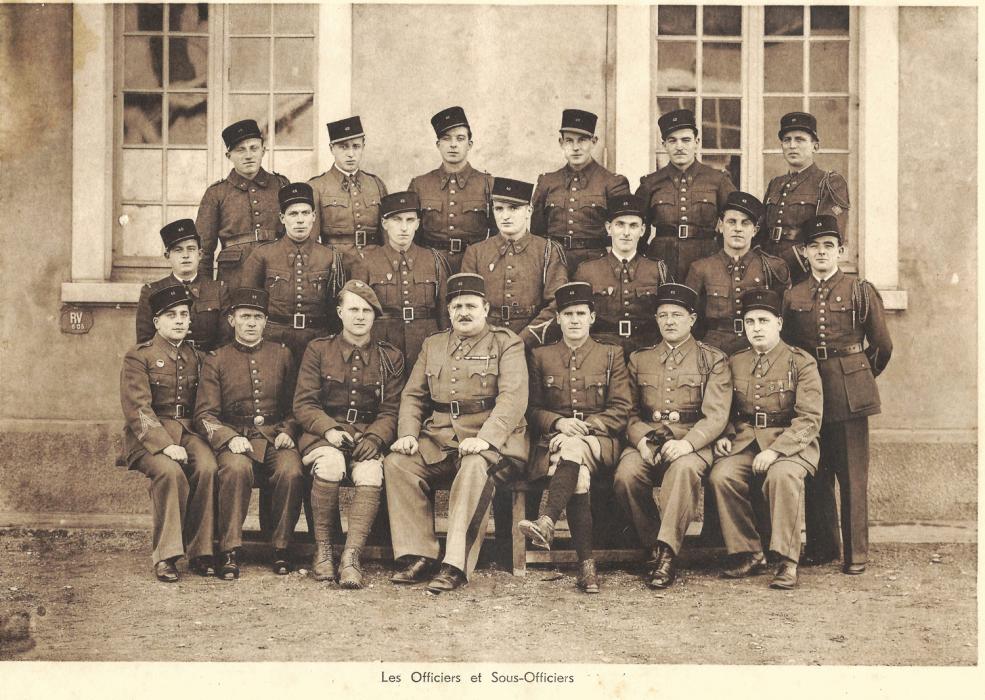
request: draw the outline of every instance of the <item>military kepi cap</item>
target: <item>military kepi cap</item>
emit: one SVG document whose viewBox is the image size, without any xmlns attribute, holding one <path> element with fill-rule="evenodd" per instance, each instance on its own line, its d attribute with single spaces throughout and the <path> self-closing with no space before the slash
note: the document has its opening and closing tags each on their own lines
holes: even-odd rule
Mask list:
<svg viewBox="0 0 985 700">
<path fill-rule="evenodd" d="M 558 312 L 570 307 L 576 305 L 587 304 L 594 312 L 595 308 L 593 290 L 592 286 L 587 282 L 576 281 L 564 284 L 556 290 L 555 296 Z"/>
<path fill-rule="evenodd" d="M 749 193 L 738 191 L 734 191 L 729 194 L 725 203 L 722 208 L 721 214 L 728 210 L 736 210 L 747 214 L 756 224 L 760 221 L 764 213 L 764 207 L 761 201 L 757 198 Z"/>
<path fill-rule="evenodd" d="M 491 194 L 491 198 L 504 200 L 518 204 L 530 204 L 532 197 L 534 186 L 532 183 L 504 178 L 495 177 Z"/>
<path fill-rule="evenodd" d="M 341 120 L 328 123 L 327 128 L 330 140 L 330 144 L 334 144 L 343 141 L 365 135 L 358 115 Z"/>
<path fill-rule="evenodd" d="M 244 140 L 252 138 L 263 138 L 262 133 L 256 121 L 252 119 L 246 119 L 234 123 L 224 129 L 221 134 L 227 150 L 230 150 L 239 143 Z"/>
<path fill-rule="evenodd" d="M 462 107 L 458 106 L 454 106 L 443 110 L 432 116 L 430 121 L 435 132 L 439 138 L 452 128 L 461 127 L 471 128 Z"/>
<path fill-rule="evenodd" d="M 751 310 L 760 309 L 768 311 L 777 316 L 781 316 L 781 297 L 777 291 L 765 288 L 756 288 L 748 290 L 741 295 L 740 302 L 743 314 Z"/>
<path fill-rule="evenodd" d="M 698 299 L 698 295 L 695 290 L 683 284 L 675 283 L 665 283 L 658 287 L 656 296 L 653 307 L 654 313 L 661 304 L 672 304 L 680 306 L 692 313 L 696 311 Z"/>
<path fill-rule="evenodd" d="M 611 222 L 618 217 L 631 215 L 643 218 L 643 210 L 639 198 L 630 194 L 614 197 L 610 197 L 607 201 L 607 209 L 606 220 Z"/>
<path fill-rule="evenodd" d="M 152 293 L 149 298 L 149 302 L 154 318 L 167 310 L 179 305 L 185 304 L 191 307 L 193 301 L 187 288 L 183 285 L 174 285 L 159 290 Z"/>
<path fill-rule="evenodd" d="M 193 220 L 189 219 L 180 219 L 168 224 L 159 231 L 166 251 L 170 250 L 173 246 L 182 241 L 194 239 L 201 245 L 201 239 Z"/>
<path fill-rule="evenodd" d="M 419 196 L 416 192 L 409 191 L 388 194 L 380 200 L 380 213 L 382 219 L 392 215 L 412 211 L 420 212 L 420 201 Z"/>
<path fill-rule="evenodd" d="M 283 214 L 291 204 L 305 203 L 314 208 L 313 188 L 307 183 L 291 183 L 280 188 L 278 192 L 278 197 L 280 210 Z"/>
<path fill-rule="evenodd" d="M 233 311 L 238 308 L 251 308 L 262 312 L 266 315 L 268 307 L 268 293 L 264 290 L 257 289 L 246 287 L 240 287 L 232 290 L 230 294 L 230 300 L 229 310 Z"/>
<path fill-rule="evenodd" d="M 598 118 L 596 114 L 587 111 L 576 109 L 564 109 L 562 115 L 562 120 L 560 131 L 570 131 L 590 136 L 594 136 Z"/>
<path fill-rule="evenodd" d="M 661 132 L 662 139 L 668 138 L 672 133 L 680 129 L 687 128 L 693 129 L 696 134 L 698 130 L 694 113 L 690 110 L 684 109 L 669 112 L 661 116 L 658 120 L 658 125 Z"/>
<path fill-rule="evenodd" d="M 804 112 L 791 112 L 781 116 L 778 138 L 782 139 L 785 133 L 789 131 L 798 130 L 807 132 L 811 134 L 815 140 L 819 140 L 817 132 L 817 125 L 816 118 L 812 114 Z"/>
<path fill-rule="evenodd" d="M 348 280 L 339 292 L 338 299 L 340 305 L 342 302 L 342 296 L 346 292 L 356 295 L 368 303 L 374 309 L 377 317 L 383 314 L 382 306 L 374 290 L 366 283 L 361 280 Z"/>
<path fill-rule="evenodd" d="M 805 244 L 824 236 L 836 236 L 840 243 L 844 241 L 838 225 L 837 218 L 831 215 L 824 214 L 807 219 L 801 226 L 800 230 L 803 241 Z"/>
<path fill-rule="evenodd" d="M 485 282 L 483 277 L 474 273 L 459 273 L 448 277 L 447 284 L 446 301 L 449 302 L 456 297 L 462 295 L 476 295 L 485 297 Z"/>
</svg>

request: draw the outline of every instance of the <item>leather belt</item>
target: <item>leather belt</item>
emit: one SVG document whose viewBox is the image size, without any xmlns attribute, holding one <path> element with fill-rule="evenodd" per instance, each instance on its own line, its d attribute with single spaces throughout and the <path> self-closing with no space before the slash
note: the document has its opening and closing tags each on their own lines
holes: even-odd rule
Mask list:
<svg viewBox="0 0 985 700">
<path fill-rule="evenodd" d="M 304 314 L 300 313 L 291 315 L 282 315 L 272 314 L 268 315 L 268 320 L 275 323 L 289 326 L 295 329 L 317 328 L 321 328 L 327 325 L 327 317 L 323 315 Z"/>
<path fill-rule="evenodd" d="M 376 419 L 377 413 L 373 411 L 360 411 L 354 408 L 350 408 L 346 410 L 340 409 L 335 409 L 325 412 L 330 416 L 336 420 L 340 421 L 344 421 L 349 424 L 362 423 L 370 423 Z"/>
<path fill-rule="evenodd" d="M 369 245 L 379 245 L 378 236 L 377 232 L 369 232 L 362 230 L 358 230 L 351 234 L 328 234 L 322 233 L 321 237 L 324 245 L 353 245 L 357 248 L 361 248 Z"/>
<path fill-rule="evenodd" d="M 857 354 L 863 352 L 863 347 L 862 343 L 856 343 L 851 345 L 839 348 L 835 347 L 819 346 L 813 349 L 813 353 L 818 360 L 826 360 L 833 357 L 839 357 Z"/>
<path fill-rule="evenodd" d="M 791 412 L 760 412 L 750 413 L 736 412 L 734 416 L 736 420 L 743 421 L 752 424 L 757 428 L 786 427 L 790 426 L 794 414 Z"/>
<path fill-rule="evenodd" d="M 569 235 L 549 235 L 548 238 L 553 241 L 560 243 L 566 249 L 604 249 L 608 244 L 608 238 L 598 238 L 576 237 Z"/>
<path fill-rule="evenodd" d="M 709 329 L 732 332 L 739 336 L 744 336 L 744 322 L 742 318 L 727 319 L 725 318 L 709 318 L 707 321 Z"/>
<path fill-rule="evenodd" d="M 694 423 L 701 419 L 702 415 L 699 410 L 654 410 L 652 418 L 653 422 L 686 423 Z"/>
<path fill-rule="evenodd" d="M 679 239 L 709 239 L 714 238 L 717 232 L 713 229 L 698 226 L 694 224 L 654 224 L 655 237 L 675 237 Z"/>
<path fill-rule="evenodd" d="M 437 318 L 437 314 L 434 309 L 426 307 L 402 307 L 385 309 L 384 313 L 378 318 L 382 319 L 399 319 L 408 322 L 418 320 Z"/>
<path fill-rule="evenodd" d="M 570 417 L 574 418 L 578 420 L 585 420 L 586 416 L 594 415 L 602 412 L 600 411 L 572 410 Z M 564 412 L 558 411 L 560 413 Z"/>
<path fill-rule="evenodd" d="M 450 253 L 458 254 L 463 252 L 469 246 L 486 239 L 483 235 L 467 237 L 466 236 L 450 237 L 422 236 L 422 241 L 426 247 L 438 249 L 446 249 Z"/>
<path fill-rule="evenodd" d="M 620 319 L 617 321 L 610 321 L 602 319 L 598 319 L 591 330 L 600 333 L 618 334 L 621 337 L 629 338 L 635 334 L 648 333 L 656 333 L 657 329 L 657 325 L 653 322 L 649 320 L 644 321 L 635 319 Z"/>
<path fill-rule="evenodd" d="M 431 400 L 431 406 L 433 411 L 437 412 L 450 413 L 454 419 L 461 415 L 474 414 L 481 413 L 492 409 L 495 405 L 495 397 L 486 397 L 481 399 L 469 400 L 453 401 L 449 403 L 443 403 Z"/>
<path fill-rule="evenodd" d="M 159 417 L 163 417 L 177 419 L 183 419 L 190 418 L 193 411 L 191 407 L 180 404 L 167 404 L 163 405 L 155 405 L 152 407 L 155 413 Z"/>
<path fill-rule="evenodd" d="M 800 233 L 800 227 L 790 226 L 773 226 L 769 232 L 769 237 L 771 241 L 778 242 L 782 240 L 793 241 L 797 241 Z"/>
<path fill-rule="evenodd" d="M 265 425 L 272 425 L 279 422 L 281 418 L 272 414 L 255 414 L 250 416 L 242 416 L 224 417 L 224 422 L 228 422 L 228 424 L 238 429 L 258 427 Z"/>
<path fill-rule="evenodd" d="M 271 241 L 276 239 L 276 233 L 266 230 L 257 230 L 252 233 L 242 234 L 236 234 L 228 237 L 222 240 L 223 247 L 228 246 L 239 245 L 247 243 L 267 241 Z"/>
<path fill-rule="evenodd" d="M 521 306 L 514 304 L 515 305 L 492 306 L 490 310 L 490 316 L 504 321 L 517 320 L 528 320 L 533 317 L 536 312 L 538 307 L 534 306 Z"/>
</svg>

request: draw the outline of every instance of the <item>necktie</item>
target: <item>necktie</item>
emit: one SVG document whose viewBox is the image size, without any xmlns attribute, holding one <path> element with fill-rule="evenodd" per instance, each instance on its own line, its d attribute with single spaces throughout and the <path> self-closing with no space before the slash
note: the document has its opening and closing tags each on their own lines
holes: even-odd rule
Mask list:
<svg viewBox="0 0 985 700">
<path fill-rule="evenodd" d="M 351 193 L 352 194 L 358 194 L 359 189 L 355 174 L 350 175 L 346 175 L 342 182 L 342 189 Z"/>
<path fill-rule="evenodd" d="M 765 371 L 766 363 L 766 358 L 765 354 L 761 353 L 757 353 L 757 360 L 754 366 L 753 370 L 754 374 L 759 374 Z"/>
</svg>

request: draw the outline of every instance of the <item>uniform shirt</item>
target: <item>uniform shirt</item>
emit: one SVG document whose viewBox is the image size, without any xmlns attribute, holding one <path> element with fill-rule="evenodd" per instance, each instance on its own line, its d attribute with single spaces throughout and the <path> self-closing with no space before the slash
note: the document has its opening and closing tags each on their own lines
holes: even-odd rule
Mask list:
<svg viewBox="0 0 985 700">
<path fill-rule="evenodd" d="M 191 319 L 190 328 L 184 341 L 192 341 L 196 348 L 204 352 L 211 350 L 229 341 L 232 336 L 232 330 L 225 317 L 225 311 L 229 303 L 229 295 L 224 282 L 211 279 L 200 274 L 190 282 L 181 281 L 171 274 L 164 278 L 145 284 L 141 289 L 137 305 L 136 320 L 136 336 L 138 344 L 152 339 L 156 332 L 153 322 L 153 315 L 150 305 L 150 296 L 155 292 L 171 286 L 184 285 L 192 298 Z"/>
<path fill-rule="evenodd" d="M 400 396 L 405 380 L 403 354 L 389 343 L 372 340 L 364 347 L 353 346 L 341 334 L 311 341 L 301 362 L 294 396 L 293 411 L 304 432 L 297 445 L 302 453 L 320 444 L 326 444 L 324 434 L 329 430 L 338 428 L 353 436 L 370 433 L 378 437 L 383 445 L 389 446 L 396 438 L 396 425 Z"/>
<path fill-rule="evenodd" d="M 557 244 L 544 238 L 526 233 L 513 242 L 501 234 L 468 248 L 463 258 L 461 272 L 479 274 L 485 279 L 486 299 L 491 305 L 489 318 L 519 334 L 526 344 L 543 343 L 545 330 L 553 320 L 555 313 L 554 296 L 557 288 L 569 281 L 563 253 Z"/>
<path fill-rule="evenodd" d="M 777 290 L 782 294 L 790 287 L 790 272 L 785 262 L 758 249 L 752 249 L 736 261 L 723 250 L 691 263 L 685 284 L 698 293 L 698 313 L 700 330 L 696 333 L 706 342 L 729 354 L 750 346 L 744 330 L 740 297 L 748 289 L 764 287 Z"/>
<path fill-rule="evenodd" d="M 731 376 L 726 355 L 717 349 L 699 342 L 690 336 L 674 348 L 665 342 L 631 353 L 628 369 L 634 406 L 628 421 L 627 435 L 630 445 L 635 447 L 641 439 L 662 425 L 670 429 L 676 439 L 686 439 L 697 452 L 711 445 L 724 431 L 728 423 L 731 401 Z M 698 412 L 696 421 L 680 414 L 685 412 Z M 704 456 L 710 459 L 710 452 Z"/>
<path fill-rule="evenodd" d="M 279 219 L 280 212 L 278 194 L 280 188 L 289 184 L 289 180 L 280 174 L 268 172 L 261 168 L 252 180 L 243 177 L 233 169 L 226 178 L 215 183 L 206 190 L 198 209 L 196 220 L 196 228 L 202 240 L 202 258 L 199 271 L 206 277 L 212 278 L 213 258 L 218 242 L 222 242 L 223 250 L 220 254 L 220 261 L 237 264 L 244 251 L 235 248 L 239 243 L 274 240 L 286 231 Z"/>
<path fill-rule="evenodd" d="M 184 431 L 193 432 L 191 421 L 199 379 L 201 356 L 190 344 L 183 342 L 176 346 L 156 333 L 152 338 L 133 347 L 125 355 L 121 375 L 121 403 L 125 420 L 124 437 L 124 453 L 128 466 L 132 467 L 143 454 L 157 454 L 172 445 L 179 445 Z"/>
<path fill-rule="evenodd" d="M 462 338 L 449 329 L 427 337 L 402 393 L 396 437 L 411 436 L 418 438 L 421 453 L 428 465 L 440 462 L 466 438 L 478 437 L 506 456 L 526 461 L 529 451 L 525 415 L 528 399 L 528 375 L 523 342 L 511 330 L 488 324 L 476 337 Z M 496 403 L 492 408 L 476 413 L 454 414 L 433 410 L 430 401 L 449 404 L 453 401 L 471 401 L 484 398 L 491 399 Z"/>
<path fill-rule="evenodd" d="M 670 236 L 677 238 L 679 225 L 685 224 L 705 232 L 707 238 L 714 232 L 720 209 L 725 204 L 728 194 L 736 190 L 726 171 L 715 169 L 696 160 L 683 171 L 670 163 L 657 171 L 643 177 L 636 193 L 644 208 L 644 223 L 648 233 L 650 224 L 657 228 L 657 236 Z M 697 232 L 689 230 L 689 237 Z M 642 244 L 646 242 L 647 236 L 643 237 Z"/>
<path fill-rule="evenodd" d="M 539 176 L 532 201 L 531 231 L 539 235 L 550 236 L 570 236 L 577 239 L 606 239 L 605 224 L 608 198 L 630 193 L 629 181 L 624 176 L 613 173 L 593 160 L 578 172 L 568 164 L 556 171 Z"/>
<path fill-rule="evenodd" d="M 486 239 L 495 228 L 490 212 L 490 200 L 493 178 L 490 174 L 476 169 L 467 163 L 459 173 L 449 173 L 443 165 L 427 173 L 412 178 L 407 189 L 419 195 L 422 212 L 422 223 L 416 241 L 424 246 L 434 248 L 444 252 L 450 252 L 450 239 L 460 239 L 463 244 L 472 244 Z"/>
<path fill-rule="evenodd" d="M 348 176 L 334 164 L 330 169 L 308 181 L 313 190 L 316 220 L 313 230 L 321 233 L 321 242 L 327 245 L 359 246 L 379 245 L 380 215 L 379 206 L 382 197 L 387 196 L 387 190 L 382 180 L 377 176 L 362 170 Z"/>
<path fill-rule="evenodd" d="M 876 414 L 881 411 L 879 394 L 874 378 L 887 367 L 892 353 L 892 342 L 889 334 L 881 297 L 871 284 L 837 270 L 828 280 L 819 282 L 813 275 L 793 287 L 784 298 L 783 311 L 784 324 L 782 334 L 785 340 L 803 349 L 817 358 L 824 389 L 824 421 L 830 423 Z M 852 346 L 861 346 L 864 340 L 868 343 L 863 353 L 860 349 L 845 356 L 838 352 Z"/>
</svg>

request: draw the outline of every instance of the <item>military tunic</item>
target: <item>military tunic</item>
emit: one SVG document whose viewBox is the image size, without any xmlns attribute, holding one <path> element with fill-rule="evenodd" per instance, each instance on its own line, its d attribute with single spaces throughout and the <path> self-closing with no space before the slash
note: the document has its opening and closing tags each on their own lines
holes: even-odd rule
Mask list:
<svg viewBox="0 0 985 700">
<path fill-rule="evenodd" d="M 137 342 L 141 343 L 151 339 L 156 334 L 150 303 L 150 296 L 155 292 L 171 286 L 184 285 L 193 299 L 190 327 L 184 342 L 192 342 L 198 350 L 205 352 L 212 350 L 229 341 L 232 336 L 232 330 L 227 320 L 225 313 L 229 303 L 229 294 L 224 282 L 199 275 L 193 280 L 187 283 L 179 280 L 172 274 L 159 280 L 145 284 L 141 289 L 137 305 L 136 320 L 136 332 Z"/>
<path fill-rule="evenodd" d="M 543 174 L 539 177 L 532 201 L 531 231 L 538 235 L 550 237 L 564 248 L 570 275 L 582 261 L 598 257 L 609 243 L 605 227 L 608 198 L 630 193 L 628 178 L 611 172 L 592 159 L 585 167 L 578 171 L 567 165 L 554 172 Z"/>
<path fill-rule="evenodd" d="M 308 181 L 313 190 L 316 219 L 314 231 L 320 233 L 320 242 L 341 254 L 348 268 L 366 247 L 380 245 L 380 200 L 388 194 L 385 184 L 378 176 L 360 169 L 349 177 L 334 164 L 330 169 Z"/>
<path fill-rule="evenodd" d="M 464 169 L 456 174 L 445 170 L 444 165 L 427 173 L 412 178 L 407 189 L 418 194 L 421 202 L 422 223 L 416 238 L 418 244 L 441 252 L 449 263 L 452 275 L 460 272 L 464 251 L 468 246 L 484 240 L 497 231 L 491 214 L 490 195 L 494 180 L 490 174 L 476 169 L 467 163 Z"/>
<path fill-rule="evenodd" d="M 735 188 L 727 172 L 694 161 L 684 172 L 671 163 L 642 178 L 636 193 L 644 208 L 644 221 L 646 233 L 640 242 L 640 248 L 649 258 L 666 261 L 674 280 L 685 280 L 691 262 L 714 253 L 718 246 L 716 229 L 719 211 Z M 649 239 L 651 225 L 653 229 L 653 239 Z"/>
<path fill-rule="evenodd" d="M 274 240 L 284 234 L 285 229 L 281 223 L 278 196 L 279 189 L 290 182 L 282 175 L 268 172 L 261 168 L 252 180 L 245 178 L 234 170 L 224 179 L 207 188 L 198 209 L 195 226 L 202 240 L 202 259 L 199 272 L 206 278 L 212 279 L 213 259 L 218 243 L 223 244 L 217 260 L 218 269 L 217 278 L 225 282 L 229 292 L 244 285 L 239 280 L 239 269 L 254 248 L 261 242 Z"/>
</svg>

